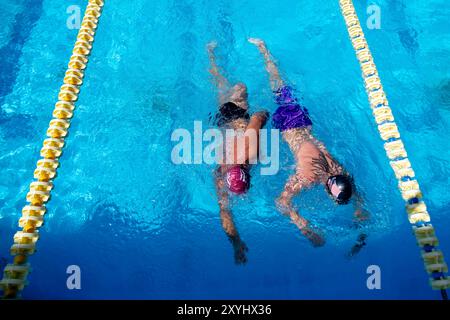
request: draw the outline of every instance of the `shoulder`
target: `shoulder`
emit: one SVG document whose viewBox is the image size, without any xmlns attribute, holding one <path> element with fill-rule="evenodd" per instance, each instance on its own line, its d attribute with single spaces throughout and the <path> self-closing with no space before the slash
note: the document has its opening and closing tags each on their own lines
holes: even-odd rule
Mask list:
<svg viewBox="0 0 450 320">
<path fill-rule="evenodd" d="M 330 174 L 337 175 L 342 174 L 346 174 L 346 172 L 340 163 L 328 154 L 326 155 L 330 170 Z"/>
</svg>

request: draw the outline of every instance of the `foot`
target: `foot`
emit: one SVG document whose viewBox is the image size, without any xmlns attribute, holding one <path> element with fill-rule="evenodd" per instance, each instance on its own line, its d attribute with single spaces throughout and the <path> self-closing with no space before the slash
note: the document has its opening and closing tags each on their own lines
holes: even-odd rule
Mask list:
<svg viewBox="0 0 450 320">
<path fill-rule="evenodd" d="M 263 40 L 256 38 L 249 38 L 248 41 L 256 46 L 257 46 L 261 53 L 265 54 L 269 53 L 268 52 L 265 42 Z"/>
<path fill-rule="evenodd" d="M 259 47 L 265 47 L 265 44 L 263 40 L 258 38 L 248 38 L 248 42 L 253 44 Z"/>
<path fill-rule="evenodd" d="M 214 40 L 212 41 L 211 42 L 207 44 L 207 48 L 208 52 L 213 52 L 214 50 L 217 46 L 217 42 Z"/>
</svg>

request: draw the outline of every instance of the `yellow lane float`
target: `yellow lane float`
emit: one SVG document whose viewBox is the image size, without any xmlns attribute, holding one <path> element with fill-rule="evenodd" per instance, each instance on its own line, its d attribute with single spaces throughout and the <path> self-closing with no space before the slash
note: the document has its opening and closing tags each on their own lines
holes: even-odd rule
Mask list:
<svg viewBox="0 0 450 320">
<path fill-rule="evenodd" d="M 30 185 L 29 191 L 26 196 L 27 205 L 23 207 L 21 216 L 18 223 L 21 230 L 14 235 L 14 242 L 10 250 L 14 258 L 13 263 L 7 265 L 4 269 L 3 278 L 0 282 L 0 287 L 3 291 L 3 298 L 12 299 L 19 297 L 21 292 L 28 283 L 27 278 L 31 270 L 27 257 L 36 252 L 36 244 L 39 238 L 39 229 L 43 224 L 46 211 L 45 203 L 50 200 L 53 183 L 59 163 L 58 159 L 62 154 L 62 150 L 65 144 L 64 140 L 68 133 L 75 106 L 74 102 L 77 101 L 84 76 L 84 71 L 87 66 L 99 18 L 104 4 L 103 0 L 89 0 L 81 26 L 68 65 L 59 94 L 58 99 L 52 114 L 54 119 L 50 121 L 47 133 L 48 138 L 44 140 L 40 154 L 42 159 L 38 160 L 34 175 L 35 180 Z"/>
<path fill-rule="evenodd" d="M 426 270 L 430 276 L 430 284 L 433 289 L 444 290 L 450 287 L 450 278 L 446 275 L 448 269 L 441 251 L 437 249 L 438 241 L 433 227 L 430 222 L 430 217 L 423 199 L 421 191 L 410 162 L 407 158 L 407 153 L 401 140 L 400 135 L 378 74 L 372 55 L 370 51 L 354 7 L 352 0 L 339 0 L 341 9 L 353 47 L 360 64 L 364 83 L 381 138 L 385 141 L 384 147 L 392 168 L 398 181 L 398 186 L 402 196 L 406 203 L 406 211 L 419 247 L 421 247 L 422 257 Z"/>
</svg>

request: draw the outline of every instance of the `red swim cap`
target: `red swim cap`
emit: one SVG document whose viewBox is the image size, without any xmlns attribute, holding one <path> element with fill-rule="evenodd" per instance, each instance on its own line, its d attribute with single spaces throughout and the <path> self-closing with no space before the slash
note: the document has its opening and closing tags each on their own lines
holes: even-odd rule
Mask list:
<svg viewBox="0 0 450 320">
<path fill-rule="evenodd" d="M 246 168 L 239 165 L 231 166 L 227 171 L 226 178 L 227 185 L 230 191 L 236 194 L 242 194 L 246 192 L 249 188 L 249 184 L 250 176 Z"/>
</svg>

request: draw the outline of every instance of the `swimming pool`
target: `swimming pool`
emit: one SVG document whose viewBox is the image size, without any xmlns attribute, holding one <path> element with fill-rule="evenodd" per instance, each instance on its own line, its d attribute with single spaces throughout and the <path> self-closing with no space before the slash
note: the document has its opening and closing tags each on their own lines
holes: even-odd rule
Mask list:
<svg viewBox="0 0 450 320">
<path fill-rule="evenodd" d="M 356 59 L 336 0 L 319 4 L 306 1 L 291 1 L 262 3 L 255 1 L 159 1 L 106 2 L 90 62 L 64 153 L 36 255 L 31 258 L 33 269 L 24 297 L 33 299 L 56 298 L 282 298 L 293 299 L 336 298 L 355 299 L 436 298 L 438 294 L 430 290 L 404 210 L 404 206 L 371 116 Z M 303 101 L 309 108 L 317 134 L 353 175 L 366 197 L 373 219 L 368 228 L 368 246 L 353 260 L 346 259 L 345 255 L 359 232 L 351 228 L 351 208 L 335 208 L 321 190 L 312 190 L 296 200 L 303 213 L 326 232 L 327 245 L 319 249 L 312 248 L 289 221 L 277 212 L 274 202 L 292 168 L 293 160 L 283 144 L 281 152 L 282 169 L 277 176 L 254 176 L 252 190 L 234 211 L 237 227 L 250 250 L 247 266 L 234 266 L 230 246 L 221 228 L 211 175 L 213 166 L 174 166 L 170 160 L 172 130 L 179 128 L 193 129 L 194 119 L 208 123 L 209 115 L 216 107 L 216 98 L 209 76 L 205 46 L 212 38 L 219 42 L 219 61 L 234 81 L 244 81 L 249 88 L 251 110 L 275 108 L 262 64 L 257 51 L 245 41 L 249 35 L 264 38 L 286 76 L 303 94 Z M 437 230 L 444 254 L 450 251 L 449 223 L 444 214 L 450 210 L 448 143 L 450 114 L 448 57 L 450 45 L 447 21 L 450 11 L 443 0 L 422 3 L 415 1 L 376 1 L 382 11 L 382 29 L 365 31 L 382 80 Z M 8 257 L 8 252 L 43 139 L 77 32 L 66 27 L 67 3 L 47 1 L 2 1 L 1 18 L 6 27 L 0 38 L 0 56 L 3 60 L 0 97 L 0 168 L 0 257 Z M 66 286 L 66 267 L 75 264 L 82 269 L 82 290 L 69 291 Z M 366 267 L 375 264 L 382 268 L 382 290 L 367 290 Z M 359 15 L 364 22 L 366 1 L 354 1 Z M 85 1 L 71 1 L 84 9 Z"/>
</svg>

